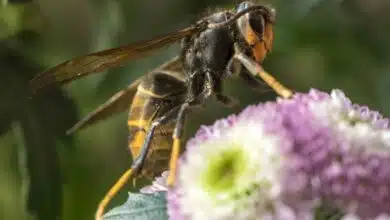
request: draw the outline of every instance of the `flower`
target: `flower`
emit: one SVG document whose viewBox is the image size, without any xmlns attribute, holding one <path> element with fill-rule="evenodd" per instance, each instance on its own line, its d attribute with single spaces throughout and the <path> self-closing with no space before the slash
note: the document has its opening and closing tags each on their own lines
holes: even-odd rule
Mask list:
<svg viewBox="0 0 390 220">
<path fill-rule="evenodd" d="M 317 169 L 321 169 L 327 154 L 331 148 L 333 137 L 327 133 L 327 128 L 311 120 L 309 108 L 297 108 L 299 102 L 279 103 L 270 102 L 248 107 L 241 113 L 218 121 L 213 126 L 203 126 L 194 137 L 187 144 L 187 150 L 180 160 L 177 182 L 174 189 L 168 191 L 168 207 L 171 220 L 191 219 L 312 219 L 312 210 L 316 203 L 312 192 L 308 190 L 310 173 Z"/>
<path fill-rule="evenodd" d="M 298 93 L 291 99 L 279 99 L 275 102 L 269 102 L 247 107 L 243 112 L 218 121 L 210 126 L 203 126 L 187 144 L 187 149 L 179 162 L 178 177 L 175 187 L 168 191 L 168 211 L 171 220 L 198 219 L 313 219 L 317 208 L 329 203 L 334 211 L 344 213 L 343 219 L 386 219 L 390 214 L 390 139 L 389 120 L 376 111 L 372 111 L 367 107 L 354 104 L 339 90 L 333 90 L 330 94 L 313 89 L 308 94 Z"/>
<path fill-rule="evenodd" d="M 314 114 L 315 119 L 329 128 L 339 143 L 335 146 L 326 168 L 316 174 L 312 179 L 317 182 L 311 186 L 320 194 L 322 198 L 338 205 L 349 216 L 357 216 L 357 219 L 370 219 L 383 215 L 390 215 L 390 139 L 389 120 L 385 118 L 379 113 L 371 110 L 367 107 L 354 104 L 345 95 L 341 90 L 333 90 L 329 96 L 316 90 L 312 90 L 307 97 L 307 104 Z"/>
<path fill-rule="evenodd" d="M 374 153 L 375 150 L 380 154 L 384 153 L 387 154 L 390 152 L 390 139 L 389 120 L 385 118 L 378 112 L 370 110 L 368 107 L 355 104 L 352 104 L 351 100 L 347 98 L 343 92 L 339 90 L 333 90 L 330 96 L 326 99 L 319 101 L 310 103 L 312 109 L 318 119 L 322 120 L 322 122 L 328 124 L 343 140 L 348 142 L 350 147 L 354 147 Z M 311 94 L 318 93 L 318 91 L 312 90 Z"/>
</svg>

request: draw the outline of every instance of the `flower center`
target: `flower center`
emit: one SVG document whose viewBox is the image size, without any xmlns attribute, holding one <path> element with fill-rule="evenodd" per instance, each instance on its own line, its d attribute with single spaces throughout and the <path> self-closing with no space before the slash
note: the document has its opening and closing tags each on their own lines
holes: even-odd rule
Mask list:
<svg viewBox="0 0 390 220">
<path fill-rule="evenodd" d="M 226 150 L 217 155 L 215 155 L 209 159 L 210 163 L 207 167 L 201 179 L 202 185 L 209 193 L 216 194 L 234 189 L 237 181 L 246 168 L 246 164 L 245 155 L 243 151 L 237 146 L 227 147 Z"/>
</svg>

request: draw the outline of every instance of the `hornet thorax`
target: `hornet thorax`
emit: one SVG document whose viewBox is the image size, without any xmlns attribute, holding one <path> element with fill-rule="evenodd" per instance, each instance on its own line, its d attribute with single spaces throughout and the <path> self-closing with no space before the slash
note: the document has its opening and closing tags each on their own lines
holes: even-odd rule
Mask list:
<svg viewBox="0 0 390 220">
<path fill-rule="evenodd" d="M 181 58 L 183 63 L 188 84 L 189 99 L 195 99 L 200 102 L 200 99 L 206 99 L 217 90 L 221 83 L 221 81 L 226 75 L 226 68 L 234 52 L 234 38 L 232 29 L 234 25 L 217 29 L 208 29 L 194 36 L 183 39 L 181 46 L 182 50 Z M 221 11 L 213 14 L 206 18 L 209 22 L 216 23 L 224 22 L 232 16 L 232 12 L 228 11 Z"/>
</svg>

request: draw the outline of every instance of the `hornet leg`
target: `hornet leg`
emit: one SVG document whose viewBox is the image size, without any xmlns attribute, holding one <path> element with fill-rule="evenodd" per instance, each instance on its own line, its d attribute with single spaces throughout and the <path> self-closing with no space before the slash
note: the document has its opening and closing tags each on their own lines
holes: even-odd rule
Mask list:
<svg viewBox="0 0 390 220">
<path fill-rule="evenodd" d="M 208 87 L 207 90 L 209 90 L 210 95 L 214 92 L 215 95 L 218 101 L 220 102 L 224 105 L 228 107 L 232 107 L 238 104 L 238 101 L 235 99 L 231 97 L 224 94 L 223 95 L 222 82 L 220 78 L 219 78 L 214 74 L 210 71 L 207 71 L 205 77 L 206 75 L 206 82 L 208 83 Z"/>
<path fill-rule="evenodd" d="M 169 168 L 169 175 L 167 181 L 167 185 L 169 186 L 173 186 L 176 178 L 177 163 L 181 149 L 180 143 L 180 139 L 182 135 L 183 125 L 185 120 L 186 111 L 190 104 L 187 101 L 186 103 L 182 104 L 176 119 L 176 125 L 173 134 L 173 145 L 170 159 Z"/>
<path fill-rule="evenodd" d="M 135 176 L 141 171 L 150 148 L 150 144 L 153 137 L 154 132 L 157 126 L 170 120 L 174 119 L 180 109 L 181 106 L 177 106 L 168 112 L 164 115 L 154 121 L 149 129 L 140 153 L 138 157 L 133 161 L 132 165 L 117 181 L 111 188 L 101 201 L 98 206 L 95 216 L 95 220 L 101 220 L 104 213 L 106 207 L 112 199 L 119 191 L 128 181 L 132 176 Z"/>
<path fill-rule="evenodd" d="M 289 98 L 293 95 L 293 91 L 287 88 L 279 82 L 271 75 L 268 73 L 257 63 L 240 51 L 236 45 L 236 53 L 233 57 L 243 64 L 250 73 L 263 79 L 265 82 L 267 84 L 279 95 L 284 98 Z"/>
</svg>

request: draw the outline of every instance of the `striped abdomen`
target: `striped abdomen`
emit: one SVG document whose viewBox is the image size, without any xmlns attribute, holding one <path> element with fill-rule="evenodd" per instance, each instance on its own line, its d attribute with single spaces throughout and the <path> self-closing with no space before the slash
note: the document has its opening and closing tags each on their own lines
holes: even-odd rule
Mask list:
<svg viewBox="0 0 390 220">
<path fill-rule="evenodd" d="M 186 91 L 185 82 L 180 75 L 166 71 L 159 71 L 145 76 L 138 87 L 131 106 L 129 114 L 128 123 L 130 133 L 129 146 L 134 160 L 140 153 L 141 149 L 144 144 L 147 133 L 153 121 L 161 117 L 174 107 L 178 106 L 184 102 Z M 155 130 L 151 143 L 150 149 L 142 169 L 139 175 L 150 178 L 152 178 L 164 171 L 168 169 L 169 160 L 172 144 L 172 134 L 175 127 L 175 121 L 170 120 L 158 126 Z"/>
</svg>

